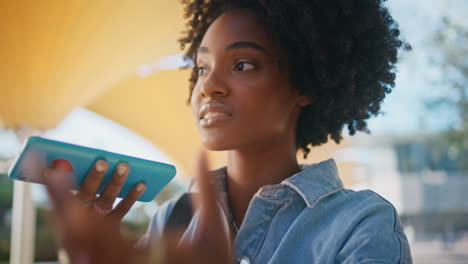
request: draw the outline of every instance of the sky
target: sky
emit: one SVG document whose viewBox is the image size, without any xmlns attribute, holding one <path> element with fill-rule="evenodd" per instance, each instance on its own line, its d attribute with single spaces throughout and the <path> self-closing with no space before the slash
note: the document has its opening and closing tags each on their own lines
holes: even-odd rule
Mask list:
<svg viewBox="0 0 468 264">
<path fill-rule="evenodd" d="M 463 0 L 410 0 L 389 0 L 387 5 L 394 19 L 399 22 L 403 39 L 409 42 L 414 49 L 409 52 L 405 52 L 397 66 L 397 73 L 396 86 L 383 102 L 382 109 L 384 115 L 373 119 L 368 123 L 373 134 L 413 134 L 421 131 L 434 132 L 443 130 L 454 124 L 457 120 L 457 113 L 452 109 L 445 108 L 431 111 L 426 108 L 426 103 L 448 92 L 448 87 L 433 84 L 444 77 L 440 68 L 430 63 L 430 58 L 438 54 L 431 44 L 431 39 L 441 20 L 443 14 L 449 14 L 460 23 L 468 24 L 468 8 L 460 8 L 468 6 Z"/>
</svg>

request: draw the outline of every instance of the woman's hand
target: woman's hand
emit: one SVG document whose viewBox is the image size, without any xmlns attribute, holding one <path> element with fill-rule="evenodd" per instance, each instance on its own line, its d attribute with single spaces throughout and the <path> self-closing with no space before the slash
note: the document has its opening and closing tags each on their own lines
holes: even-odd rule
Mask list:
<svg viewBox="0 0 468 264">
<path fill-rule="evenodd" d="M 112 210 L 112 206 L 128 174 L 128 167 L 121 169 L 117 166 L 112 179 L 106 187 L 100 197 L 96 199 L 96 193 L 107 170 L 107 163 L 98 161 L 83 183 L 79 191 L 75 194 L 68 192 L 72 187 L 72 183 L 64 170 L 57 168 L 46 169 L 42 180 L 46 185 L 53 208 L 54 227 L 57 233 L 59 242 L 65 248 L 71 263 L 130 263 L 130 258 L 135 255 L 131 244 L 120 236 L 120 221 L 143 192 L 145 186 L 141 189 L 136 187 Z"/>
<path fill-rule="evenodd" d="M 109 223 L 118 231 L 120 227 L 120 222 L 146 188 L 145 183 L 139 183 L 129 192 L 127 196 L 123 198 L 115 208 L 112 207 L 128 175 L 130 169 L 128 165 L 124 163 L 120 163 L 115 167 L 112 179 L 105 187 L 103 191 L 99 197 L 97 197 L 97 192 L 108 169 L 108 164 L 102 160 L 98 160 L 92 168 L 80 187 L 80 189 L 74 194 L 78 202 L 84 207 L 88 207 L 88 210 L 83 211 L 89 214 L 99 214 L 106 215 L 109 220 Z M 56 174 L 62 171 L 65 173 L 66 169 L 59 167 L 47 168 L 44 173 L 45 179 L 51 177 L 50 175 Z"/>
<path fill-rule="evenodd" d="M 222 214 L 216 200 L 216 192 L 209 180 L 208 167 L 205 154 L 201 153 L 198 160 L 197 179 L 201 193 L 194 202 L 194 208 L 200 209 L 200 219 L 194 239 L 190 241 L 184 241 L 179 244 L 170 236 L 164 238 L 162 242 L 163 248 L 149 249 L 157 255 L 153 258 L 151 253 L 136 249 L 129 242 L 116 233 L 109 217 L 114 211 L 106 215 L 95 213 L 90 213 L 90 206 L 83 206 L 84 198 L 92 198 L 90 193 L 77 195 L 81 201 L 69 195 L 66 187 L 71 186 L 68 178 L 63 176 L 63 172 L 56 170 L 50 172 L 44 180 L 54 209 L 55 226 L 60 240 L 68 253 L 72 263 L 154 263 L 157 258 L 161 263 L 170 264 L 195 263 L 218 264 L 231 263 L 231 252 L 228 232 L 223 225 Z M 121 209 L 117 206 L 115 216 L 117 220 L 126 207 Z M 94 190 L 89 186 L 87 190 Z M 129 199 L 126 203 L 131 203 Z"/>
<path fill-rule="evenodd" d="M 145 189 L 145 183 L 138 183 L 127 196 L 121 200 L 117 206 L 113 209 L 113 205 L 128 175 L 130 169 L 128 165 L 124 163 L 118 164 L 114 170 L 113 176 L 111 180 L 106 186 L 100 196 L 96 199 L 96 195 L 103 179 L 108 169 L 108 164 L 102 160 L 98 160 L 76 194 L 76 197 L 80 203 L 84 206 L 92 208 L 97 212 L 108 216 L 116 222 L 120 222 L 125 215 L 130 209 Z"/>
<path fill-rule="evenodd" d="M 182 241 L 180 245 L 177 245 L 179 241 L 174 241 L 171 236 L 165 237 L 163 243 L 165 245 L 164 264 L 171 264 L 199 263 L 210 264 L 222 264 L 235 263 L 232 260 L 232 252 L 228 229 L 223 224 L 223 214 L 221 211 L 216 198 L 216 191 L 210 180 L 207 158 L 205 153 L 201 152 L 198 157 L 196 173 L 196 180 L 200 191 L 199 195 L 195 196 L 193 209 L 200 210 L 200 216 L 197 231 L 194 235 L 194 239 L 190 241 Z"/>
</svg>

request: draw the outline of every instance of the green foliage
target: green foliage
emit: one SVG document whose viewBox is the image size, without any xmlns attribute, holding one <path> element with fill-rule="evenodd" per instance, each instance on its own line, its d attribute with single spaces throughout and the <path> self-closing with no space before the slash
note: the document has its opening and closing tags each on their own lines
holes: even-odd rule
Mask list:
<svg viewBox="0 0 468 264">
<path fill-rule="evenodd" d="M 58 248 L 55 238 L 53 227 L 52 228 L 48 210 L 43 208 L 36 208 L 36 219 L 35 256 L 35 261 L 56 261 Z"/>
<path fill-rule="evenodd" d="M 13 182 L 8 178 L 6 174 L 1 174 L 0 172 L 0 212 L 5 212 L 3 207 L 1 206 L 9 206 L 11 207 L 12 200 L 13 186 Z"/>
<path fill-rule="evenodd" d="M 439 140 L 447 142 L 449 151 L 452 158 L 459 160 L 460 169 L 468 169 L 468 27 L 467 23 L 460 23 L 448 16 L 443 18 L 441 26 L 434 36 L 433 40 L 435 45 L 440 52 L 441 57 L 435 60 L 436 64 L 440 65 L 444 73 L 444 78 L 443 83 L 450 88 L 450 92 L 445 96 L 431 102 L 430 107 L 434 109 L 441 105 L 448 105 L 454 107 L 459 116 L 457 122 L 450 128 L 441 134 Z M 468 5 L 465 6 L 468 10 Z"/>
<path fill-rule="evenodd" d="M 6 224 L 6 215 L 11 213 L 13 194 L 13 182 L 8 178 L 6 174 L 0 174 L 0 262 L 8 262 L 10 257 L 11 235 L 11 226 Z M 36 215 L 36 226 L 35 261 L 53 261 L 57 260 L 56 254 L 57 248 L 53 232 L 48 220 L 48 214 L 46 210 L 42 208 L 37 208 Z"/>
<path fill-rule="evenodd" d="M 9 260 L 10 250 L 10 238 L 11 234 L 10 227 L 6 225 L 6 220 L 7 214 L 11 212 L 12 203 L 13 187 L 13 181 L 9 180 L 6 174 L 0 174 L 0 262 Z"/>
</svg>

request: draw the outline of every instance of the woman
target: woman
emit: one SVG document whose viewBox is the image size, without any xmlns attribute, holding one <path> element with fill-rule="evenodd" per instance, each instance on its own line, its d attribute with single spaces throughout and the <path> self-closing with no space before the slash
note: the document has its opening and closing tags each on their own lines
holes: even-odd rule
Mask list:
<svg viewBox="0 0 468 264">
<path fill-rule="evenodd" d="M 189 19 L 188 30 L 180 41 L 182 48 L 188 45 L 186 56 L 194 65 L 190 81 L 190 101 L 203 144 L 209 150 L 227 150 L 228 160 L 226 167 L 207 173 L 205 160 L 201 158 L 196 182 L 192 190 L 199 189 L 200 198 L 196 200 L 197 209 L 185 228 L 176 234 L 169 231 L 168 222 L 179 199 L 174 199 L 164 204 L 152 220 L 148 233 L 142 243 L 162 239 L 166 241 L 164 260 L 168 263 L 227 263 L 234 260 L 243 263 L 412 263 L 409 247 L 394 207 L 372 191 L 354 192 L 343 188 L 334 161 L 329 160 L 310 166 L 300 166 L 295 156 L 300 149 L 307 156 L 310 147 L 326 143 L 329 137 L 339 144 L 345 125 L 352 136 L 357 131 L 368 132 L 366 120 L 378 114 L 381 102 L 394 86 L 397 51 L 402 45 L 396 23 L 378 0 L 348 1 L 321 1 L 185 0 L 185 17 Z M 62 236 L 73 259 L 126 262 L 136 254 L 114 233 L 116 225 L 140 193 L 136 190 L 111 212 L 111 205 L 121 185 L 122 179 L 93 203 L 99 205 L 88 210 L 69 199 L 61 199 L 55 188 L 48 188 L 58 208 L 58 219 L 63 229 Z M 93 201 L 96 188 L 89 185 L 78 192 L 78 199 L 86 204 Z M 99 252 L 86 241 L 99 241 L 107 246 Z M 81 220 L 73 222 L 66 215 L 76 211 Z M 108 235 L 103 237 L 102 227 L 110 228 Z M 95 230 L 86 236 L 82 230 Z M 89 194 L 84 200 L 83 193 Z"/>
</svg>

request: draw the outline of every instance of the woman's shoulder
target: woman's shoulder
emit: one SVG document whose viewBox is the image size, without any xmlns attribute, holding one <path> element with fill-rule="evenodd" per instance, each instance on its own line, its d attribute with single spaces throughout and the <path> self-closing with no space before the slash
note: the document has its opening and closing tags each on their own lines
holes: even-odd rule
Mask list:
<svg viewBox="0 0 468 264">
<path fill-rule="evenodd" d="M 370 205 L 374 206 L 378 205 L 383 206 L 388 206 L 395 209 L 392 203 L 379 194 L 373 191 L 368 189 L 364 190 L 353 190 L 344 188 L 336 194 L 338 199 L 348 200 L 348 204 L 349 203 L 356 206 Z"/>
<path fill-rule="evenodd" d="M 337 257 L 348 260 L 353 260 L 349 263 L 361 262 L 363 256 L 366 256 L 366 261 L 384 259 L 391 259 L 397 263 L 411 263 L 411 255 L 408 242 L 403 230 L 398 213 L 393 204 L 383 197 L 375 192 L 370 190 L 365 190 L 355 191 L 347 189 L 342 189 L 324 200 L 322 204 L 318 204 L 317 207 L 328 208 L 333 208 L 334 219 L 332 220 L 334 229 L 339 230 L 338 234 L 343 240 L 343 244 Z M 385 251 L 390 253 L 387 255 L 381 252 Z"/>
<path fill-rule="evenodd" d="M 398 213 L 394 205 L 382 196 L 371 190 L 364 190 L 356 191 L 343 188 L 335 193 L 326 197 L 316 204 L 315 208 L 307 208 L 311 212 L 319 210 L 325 210 L 339 220 L 346 219 L 348 224 L 359 223 L 367 219 L 375 223 L 375 225 L 386 223 L 388 227 L 397 228 L 400 223 Z"/>
<path fill-rule="evenodd" d="M 378 212 L 381 214 L 384 214 L 389 217 L 388 219 L 398 220 L 398 214 L 396 209 L 394 205 L 389 201 L 377 193 L 371 190 L 362 190 L 356 191 L 344 188 L 331 197 L 329 202 L 334 203 L 340 204 L 342 208 L 345 212 L 349 213 L 358 217 L 361 215 L 375 214 L 373 213 Z"/>
</svg>

